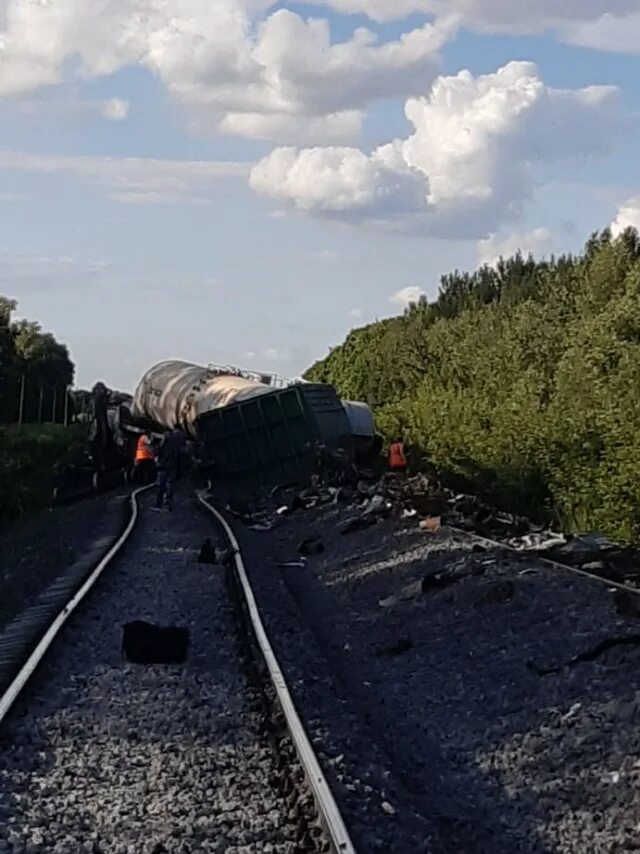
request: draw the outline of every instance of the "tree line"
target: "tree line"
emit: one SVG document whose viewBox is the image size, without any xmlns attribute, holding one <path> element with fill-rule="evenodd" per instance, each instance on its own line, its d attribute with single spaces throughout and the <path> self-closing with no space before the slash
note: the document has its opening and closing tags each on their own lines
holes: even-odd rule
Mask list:
<svg viewBox="0 0 640 854">
<path fill-rule="evenodd" d="M 56 340 L 53 334 L 43 331 L 39 323 L 28 320 L 12 320 L 18 304 L 13 300 L 0 296 L 0 423 L 56 421 L 64 420 L 67 390 L 73 384 L 75 369 L 66 346 Z"/>
<path fill-rule="evenodd" d="M 538 261 L 518 254 L 471 273 L 456 271 L 442 278 L 437 300 L 413 303 L 402 316 L 376 322 L 351 332 L 345 341 L 307 371 L 306 379 L 333 384 L 344 398 L 367 401 L 375 410 L 380 428 L 387 438 L 401 436 L 453 481 L 470 486 L 500 504 L 531 516 L 549 518 L 569 530 L 599 529 L 623 541 L 640 542 L 640 236 L 629 228 L 615 240 L 607 228 L 591 236 L 582 253 Z"/>
</svg>

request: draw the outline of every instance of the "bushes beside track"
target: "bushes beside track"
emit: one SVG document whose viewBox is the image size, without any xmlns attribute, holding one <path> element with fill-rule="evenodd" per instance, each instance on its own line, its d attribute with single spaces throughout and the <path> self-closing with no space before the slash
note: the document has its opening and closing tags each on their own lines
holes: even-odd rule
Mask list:
<svg viewBox="0 0 640 854">
<path fill-rule="evenodd" d="M 32 425 L 28 426 L 0 428 L 0 525 L 28 513 L 50 506 L 57 472 L 81 453 L 86 441 L 86 429 L 77 425 L 66 427 L 55 425 Z"/>
<path fill-rule="evenodd" d="M 400 434 L 445 474 L 460 479 L 495 502 L 531 516 L 551 518 L 566 530 L 597 528 L 622 541 L 640 543 L 640 236 L 631 228 L 614 241 L 608 229 L 590 238 L 583 254 L 538 262 L 517 256 L 471 274 L 457 273 L 444 277 L 437 302 L 412 305 L 402 317 L 385 320 L 352 332 L 344 343 L 308 371 L 306 379 L 333 383 L 345 398 L 365 400 L 373 406 L 386 438 Z"/>
</svg>

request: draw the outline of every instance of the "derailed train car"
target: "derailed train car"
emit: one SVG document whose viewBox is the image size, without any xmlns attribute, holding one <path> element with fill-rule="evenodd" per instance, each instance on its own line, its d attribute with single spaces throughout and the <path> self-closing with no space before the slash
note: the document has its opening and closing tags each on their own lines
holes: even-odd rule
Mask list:
<svg viewBox="0 0 640 854">
<path fill-rule="evenodd" d="M 251 377 L 230 373 L 228 369 L 207 368 L 184 362 L 172 360 L 157 364 L 144 375 L 135 392 L 131 409 L 133 423 L 152 425 L 163 430 L 180 428 L 202 448 L 205 462 L 213 466 L 218 476 L 244 490 L 290 481 L 305 481 L 313 468 L 313 445 L 322 445 L 330 450 L 340 449 L 351 460 L 377 450 L 373 414 L 365 404 L 343 403 L 332 386 L 300 382 L 279 389 Z"/>
</svg>

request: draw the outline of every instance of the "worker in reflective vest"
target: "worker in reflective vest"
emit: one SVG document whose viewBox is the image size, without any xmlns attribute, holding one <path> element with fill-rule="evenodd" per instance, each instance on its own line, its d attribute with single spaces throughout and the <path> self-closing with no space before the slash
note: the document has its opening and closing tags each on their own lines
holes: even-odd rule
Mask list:
<svg viewBox="0 0 640 854">
<path fill-rule="evenodd" d="M 396 441 L 390 445 L 389 454 L 389 467 L 391 471 L 400 472 L 406 471 L 407 467 L 407 461 L 404 449 L 404 444 L 400 441 Z"/>
<path fill-rule="evenodd" d="M 156 471 L 155 457 L 151 437 L 149 434 L 142 434 L 138 441 L 136 449 L 134 468 L 134 476 L 135 482 L 141 485 L 145 485 L 151 483 L 155 479 Z"/>
</svg>

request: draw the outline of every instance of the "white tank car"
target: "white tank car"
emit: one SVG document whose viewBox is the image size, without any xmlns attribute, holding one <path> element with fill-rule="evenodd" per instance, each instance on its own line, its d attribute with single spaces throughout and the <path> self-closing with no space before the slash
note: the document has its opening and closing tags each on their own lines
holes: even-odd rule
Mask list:
<svg viewBox="0 0 640 854">
<path fill-rule="evenodd" d="M 132 407 L 133 418 L 146 419 L 165 429 L 182 428 L 191 439 L 197 440 L 196 420 L 199 416 L 215 409 L 271 392 L 273 388 L 256 381 L 233 375 L 221 375 L 213 370 L 183 361 L 171 360 L 154 365 L 142 378 L 135 392 Z"/>
</svg>

